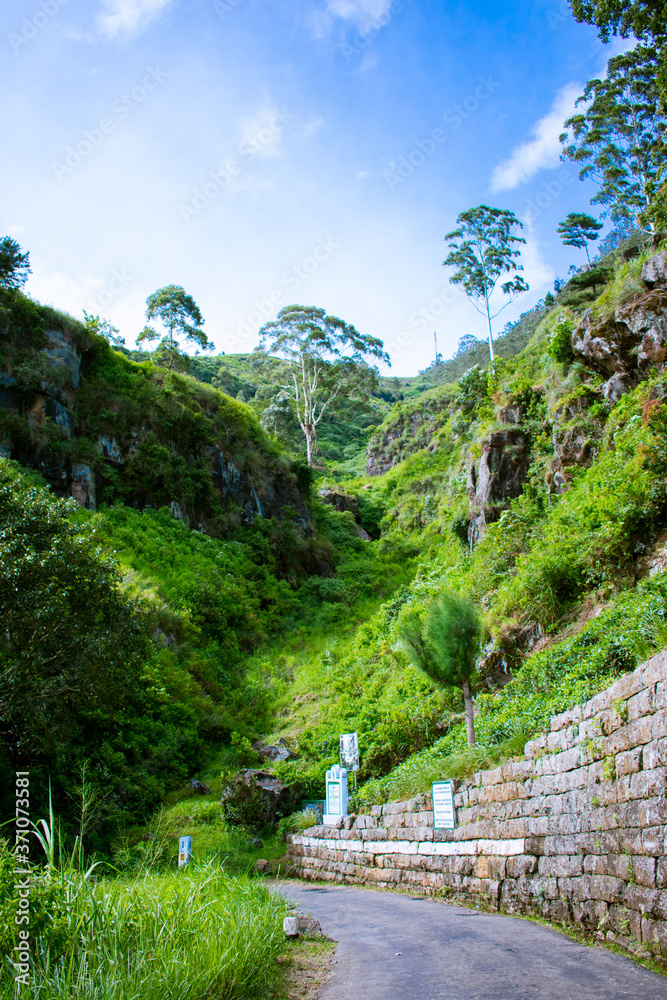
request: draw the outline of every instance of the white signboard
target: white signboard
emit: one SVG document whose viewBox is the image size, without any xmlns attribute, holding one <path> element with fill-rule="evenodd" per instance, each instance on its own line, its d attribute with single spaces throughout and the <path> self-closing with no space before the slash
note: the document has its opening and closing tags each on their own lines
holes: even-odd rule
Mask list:
<svg viewBox="0 0 667 1000">
<path fill-rule="evenodd" d="M 342 816 L 347 815 L 348 796 L 347 781 L 347 770 L 341 769 L 338 765 L 334 765 L 331 769 L 326 771 L 326 812 L 323 818 L 324 825 L 330 825 L 336 822 Z"/>
<path fill-rule="evenodd" d="M 336 781 L 328 783 L 327 792 L 328 813 L 337 815 L 341 815 L 341 792 L 340 783 Z"/>
<path fill-rule="evenodd" d="M 192 836 L 182 836 L 180 839 L 179 845 L 178 866 L 180 867 L 189 863 L 192 858 Z"/>
<path fill-rule="evenodd" d="M 454 830 L 456 825 L 454 802 L 454 786 L 452 781 L 432 782 L 432 798 L 434 830 Z"/>
<path fill-rule="evenodd" d="M 346 734 L 340 735 L 340 755 L 341 767 L 349 771 L 359 771 L 359 758 L 358 735 L 357 733 Z"/>
</svg>

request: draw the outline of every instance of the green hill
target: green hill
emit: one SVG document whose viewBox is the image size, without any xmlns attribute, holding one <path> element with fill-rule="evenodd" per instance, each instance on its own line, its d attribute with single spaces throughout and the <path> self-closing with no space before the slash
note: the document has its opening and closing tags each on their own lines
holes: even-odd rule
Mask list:
<svg viewBox="0 0 667 1000">
<path fill-rule="evenodd" d="M 85 767 L 105 794 L 87 839 L 88 850 L 118 850 L 117 831 L 145 821 L 168 795 L 183 796 L 187 779 L 222 768 L 225 775 L 259 760 L 251 744 L 257 739 L 283 740 L 296 756 L 271 768 L 288 783 L 293 804 L 304 795 L 321 796 L 324 771 L 336 760 L 339 732 L 359 731 L 363 759 L 357 805 L 426 787 L 434 772 L 461 773 L 519 752 L 550 715 L 591 694 L 667 640 L 666 531 L 667 386 L 663 342 L 664 288 L 640 279 L 648 249 L 627 261 L 619 253 L 602 289 L 586 289 L 521 318 L 493 369 L 472 365 L 477 352 L 457 358 L 458 381 L 429 387 L 427 378 L 383 382 L 379 394 L 368 407 L 379 424 L 371 434 L 369 476 L 364 475 L 369 416 L 348 415 L 357 435 L 347 445 L 357 457 L 337 463 L 315 484 L 299 459 L 299 440 L 283 445 L 260 426 L 263 409 L 275 393 L 271 359 L 248 355 L 194 362 L 191 375 L 172 374 L 122 355 L 72 321 L 16 295 L 4 304 L 2 429 L 4 455 L 0 491 L 2 578 L 1 709 L 5 777 L 30 747 L 36 802 L 44 805 L 50 777 L 59 810 L 72 816 L 70 790 Z M 440 691 L 409 665 L 399 637 L 402 615 L 425 606 L 444 586 L 469 595 L 482 613 L 484 637 L 476 687 L 478 745 L 467 749 L 459 690 Z M 234 376 L 236 383 L 249 400 L 231 399 L 214 382 Z M 349 439 L 341 417 L 328 429 L 327 448 Z"/>
</svg>

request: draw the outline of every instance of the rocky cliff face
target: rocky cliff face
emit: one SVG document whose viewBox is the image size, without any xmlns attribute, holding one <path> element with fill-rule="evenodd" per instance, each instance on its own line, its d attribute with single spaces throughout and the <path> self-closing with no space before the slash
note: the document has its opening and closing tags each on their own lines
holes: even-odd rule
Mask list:
<svg viewBox="0 0 667 1000">
<path fill-rule="evenodd" d="M 469 467 L 467 484 L 470 501 L 470 519 L 468 537 L 472 548 L 483 534 L 487 525 L 498 519 L 510 500 L 520 495 L 530 465 L 530 438 L 520 426 L 525 414 L 523 406 L 505 407 L 500 413 L 500 420 L 508 428 L 493 433 L 482 444 L 482 453 L 478 466 L 473 462 Z"/>
<path fill-rule="evenodd" d="M 572 345 L 575 357 L 607 380 L 602 388 L 603 397 L 613 404 L 626 392 L 647 376 L 652 368 L 661 368 L 667 359 L 667 255 L 663 252 L 652 257 L 644 266 L 641 276 L 647 290 L 645 294 L 617 307 L 613 315 L 605 320 L 596 321 L 591 311 L 587 310 L 578 328 L 573 332 Z"/>
<path fill-rule="evenodd" d="M 287 461 L 278 454 L 245 407 L 182 376 L 172 378 L 132 364 L 74 321 L 60 329 L 38 324 L 46 311 L 30 302 L 32 326 L 26 333 L 25 317 L 12 314 L 12 302 L 2 313 L 0 332 L 0 457 L 13 459 L 40 472 L 57 495 L 73 497 L 83 507 L 94 508 L 100 495 L 109 501 L 115 495 L 136 508 L 169 505 L 174 516 L 201 530 L 219 530 L 222 523 L 251 523 L 258 517 L 282 517 L 285 510 L 308 532 L 310 515 Z M 28 300 L 14 298 L 14 305 L 23 308 Z M 101 368 L 111 373 L 105 384 Z"/>
<path fill-rule="evenodd" d="M 434 434 L 450 416 L 453 400 L 453 396 L 441 393 L 425 396 L 411 407 L 401 407 L 388 426 L 378 431 L 370 441 L 367 451 L 366 476 L 373 477 L 381 475 L 388 471 L 411 454 L 431 444 Z"/>
</svg>

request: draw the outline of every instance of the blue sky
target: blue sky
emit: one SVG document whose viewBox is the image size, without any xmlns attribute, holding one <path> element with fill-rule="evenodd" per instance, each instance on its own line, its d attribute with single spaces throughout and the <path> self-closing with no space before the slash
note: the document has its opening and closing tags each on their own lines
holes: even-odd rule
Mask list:
<svg viewBox="0 0 667 1000">
<path fill-rule="evenodd" d="M 532 289 L 498 317 L 498 329 L 540 299 L 580 253 L 561 246 L 554 229 L 570 210 L 588 210 L 594 186 L 579 182 L 573 166 L 559 163 L 557 135 L 585 81 L 601 73 L 612 50 L 599 42 L 593 29 L 573 22 L 565 0 L 448 3 L 428 0 L 18 0 L 0 11 L 0 40 L 6 92 L 0 113 L 2 136 L 0 233 L 10 233 L 30 254 L 34 272 L 26 289 L 36 298 L 80 316 L 83 308 L 112 320 L 131 345 L 144 324 L 145 296 L 167 283 L 181 284 L 196 299 L 217 349 L 232 352 L 252 349 L 259 326 L 286 304 L 319 305 L 386 343 L 393 360 L 393 374 L 414 374 L 432 361 L 434 329 L 443 355 L 449 356 L 464 333 L 485 334 L 484 323 L 464 297 L 447 283 L 444 237 L 461 211 L 483 202 L 515 211 L 526 226 L 525 275 Z"/>
</svg>

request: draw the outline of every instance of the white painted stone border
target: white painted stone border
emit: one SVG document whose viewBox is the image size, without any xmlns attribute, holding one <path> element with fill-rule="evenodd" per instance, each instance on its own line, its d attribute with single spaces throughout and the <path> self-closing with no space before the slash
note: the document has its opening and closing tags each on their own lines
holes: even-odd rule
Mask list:
<svg viewBox="0 0 667 1000">
<path fill-rule="evenodd" d="M 467 855 L 476 856 L 517 856 L 525 853 L 525 838 L 499 840 L 483 839 L 464 841 L 441 842 L 425 841 L 376 841 L 344 840 L 294 835 L 292 841 L 293 845 L 307 848 L 332 850 L 344 853 L 350 852 L 383 855 L 461 856 Z"/>
</svg>

